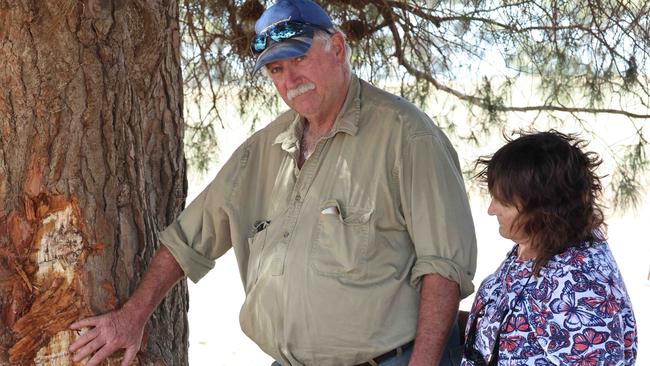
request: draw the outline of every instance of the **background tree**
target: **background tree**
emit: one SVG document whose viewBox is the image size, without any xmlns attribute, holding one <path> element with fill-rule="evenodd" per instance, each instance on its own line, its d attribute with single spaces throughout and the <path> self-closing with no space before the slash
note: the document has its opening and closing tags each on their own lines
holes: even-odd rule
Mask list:
<svg viewBox="0 0 650 366">
<path fill-rule="evenodd" d="M 0 1 L 0 207 L 0 365 L 71 365 L 67 347 L 78 336 L 66 329 L 75 319 L 114 309 L 132 292 L 157 245 L 156 231 L 166 226 L 183 209 L 186 192 L 185 163 L 182 146 L 183 128 L 182 109 L 183 103 L 178 20 L 178 3 L 173 0 L 147 1 Z M 187 290 L 184 282 L 176 287 L 154 314 L 145 331 L 145 338 L 137 364 L 187 365 Z M 119 353 L 106 364 L 119 365 Z"/>
<path fill-rule="evenodd" d="M 650 117 L 650 89 L 647 84 L 650 46 L 650 3 L 646 1 L 608 0 L 524 0 L 520 1 L 486 0 L 358 0 L 318 1 L 333 17 L 347 35 L 353 49 L 353 67 L 361 77 L 381 86 L 396 87 L 399 94 L 417 102 L 431 114 L 437 116 L 439 124 L 458 139 L 478 145 L 494 132 L 507 130 L 507 122 L 516 114 L 526 113 L 532 124 L 539 120 L 554 120 L 558 126 L 569 119 L 577 123 L 589 134 L 595 134 L 586 119 L 593 114 L 623 115 L 637 132 L 621 146 L 609 147 L 617 166 L 612 177 L 612 197 L 618 206 L 633 206 L 639 198 L 648 159 L 644 125 Z M 189 98 L 195 102 L 187 107 L 198 110 L 197 117 L 190 121 L 186 141 L 191 161 L 200 169 L 206 167 L 215 150 L 213 123 L 223 121 L 222 106 L 237 97 L 240 116 L 254 121 L 278 108 L 277 98 L 264 77 L 250 75 L 254 59 L 249 52 L 249 41 L 254 33 L 254 22 L 272 1 L 248 0 L 183 0 L 181 7 L 184 76 Z M 452 96 L 455 102 L 451 109 L 462 105 L 468 111 L 464 119 L 472 127 L 464 131 L 458 130 L 454 119 L 442 112 L 439 104 L 430 105 L 429 97 Z M 534 93 L 524 99 L 515 87 L 522 82 L 531 83 Z"/>
</svg>

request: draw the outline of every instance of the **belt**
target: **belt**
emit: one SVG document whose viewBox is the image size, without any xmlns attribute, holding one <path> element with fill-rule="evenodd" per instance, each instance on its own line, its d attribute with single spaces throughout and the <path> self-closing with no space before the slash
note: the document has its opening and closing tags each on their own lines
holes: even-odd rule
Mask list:
<svg viewBox="0 0 650 366">
<path fill-rule="evenodd" d="M 378 366 L 381 362 L 385 361 L 390 358 L 402 355 L 405 351 L 413 345 L 414 341 L 411 341 L 407 343 L 385 353 L 367 361 L 367 362 L 355 366 Z"/>
</svg>

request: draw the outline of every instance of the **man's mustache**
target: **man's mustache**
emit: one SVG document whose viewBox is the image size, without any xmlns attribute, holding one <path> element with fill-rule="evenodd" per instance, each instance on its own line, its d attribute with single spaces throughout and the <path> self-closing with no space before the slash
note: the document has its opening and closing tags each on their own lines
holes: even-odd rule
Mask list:
<svg viewBox="0 0 650 366">
<path fill-rule="evenodd" d="M 315 89 L 315 85 L 312 83 L 303 83 L 294 88 L 287 91 L 287 97 L 290 101 L 294 99 L 296 97 L 308 91 Z"/>
</svg>

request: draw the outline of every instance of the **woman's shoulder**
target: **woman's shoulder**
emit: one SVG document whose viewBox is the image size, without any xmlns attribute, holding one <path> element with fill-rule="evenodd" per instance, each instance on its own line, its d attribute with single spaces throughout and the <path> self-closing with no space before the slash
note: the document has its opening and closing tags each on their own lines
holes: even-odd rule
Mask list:
<svg viewBox="0 0 650 366">
<path fill-rule="evenodd" d="M 577 246 L 570 247 L 562 253 L 553 256 L 542 271 L 554 276 L 565 274 L 575 271 L 590 273 L 598 271 L 609 273 L 618 269 L 606 240 L 592 243 L 583 243 Z"/>
<path fill-rule="evenodd" d="M 570 248 L 562 254 L 555 256 L 541 272 L 542 278 L 541 283 L 554 285 L 546 293 L 549 297 L 566 296 L 572 298 L 583 296 L 596 297 L 605 297 L 610 294 L 619 299 L 626 296 L 625 286 L 619 270 L 606 242 L 602 241 Z"/>
<path fill-rule="evenodd" d="M 571 248 L 560 254 L 553 257 L 540 271 L 540 277 L 536 281 L 535 298 L 546 301 L 559 296 L 563 293 L 572 295 L 579 293 L 590 293 L 596 289 L 598 293 L 612 291 L 619 294 L 624 292 L 624 287 L 620 273 L 606 242 L 587 243 Z"/>
</svg>

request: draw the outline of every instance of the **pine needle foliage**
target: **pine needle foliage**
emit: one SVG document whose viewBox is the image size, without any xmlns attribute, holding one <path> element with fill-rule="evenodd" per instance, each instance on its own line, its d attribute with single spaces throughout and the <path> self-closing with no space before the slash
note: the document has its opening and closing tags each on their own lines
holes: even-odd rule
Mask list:
<svg viewBox="0 0 650 366">
<path fill-rule="evenodd" d="M 421 106 L 456 138 L 479 145 L 487 136 L 507 130 L 510 116 L 523 114 L 533 122 L 542 119 L 562 123 L 568 119 L 581 123 L 590 115 L 609 115 L 622 117 L 636 128 L 636 134 L 627 147 L 610 149 L 617 166 L 612 176 L 612 195 L 616 207 L 633 207 L 643 194 L 648 164 L 647 141 L 643 134 L 650 119 L 650 88 L 649 84 L 650 44 L 650 2 L 635 0 L 523 0 L 519 1 L 475 0 L 352 0 L 318 1 L 346 34 L 353 50 L 352 65 L 357 74 L 375 84 L 388 88 Z M 190 128 L 187 139 L 190 159 L 197 168 L 206 167 L 216 148 L 212 126 L 222 124 L 226 116 L 222 111 L 224 105 L 236 106 L 241 119 L 255 124 L 262 116 L 275 114 L 281 106 L 268 80 L 260 74 L 251 76 L 254 59 L 249 50 L 249 42 L 253 35 L 255 21 L 272 1 L 254 0 L 182 0 L 181 5 L 182 62 L 188 108 L 203 107 L 196 117 L 186 119 Z M 455 103 L 448 111 L 467 110 L 466 122 L 474 126 L 469 132 L 458 132 L 455 119 L 440 114 L 440 109 L 430 103 L 431 95 L 445 95 Z M 523 96 L 517 84 L 530 79 L 530 95 Z M 208 132 L 197 132 L 206 127 Z"/>
</svg>

